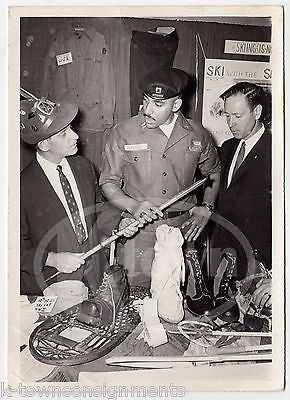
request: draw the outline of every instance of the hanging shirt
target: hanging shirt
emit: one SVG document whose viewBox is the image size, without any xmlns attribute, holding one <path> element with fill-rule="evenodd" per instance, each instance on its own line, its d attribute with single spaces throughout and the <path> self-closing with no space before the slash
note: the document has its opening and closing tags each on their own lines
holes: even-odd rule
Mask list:
<svg viewBox="0 0 290 400">
<path fill-rule="evenodd" d="M 234 155 L 232 161 L 229 171 L 227 185 L 228 187 L 230 184 L 232 179 L 233 173 L 238 155 L 243 142 L 245 142 L 245 151 L 244 160 L 255 145 L 264 133 L 265 129 L 264 125 L 262 125 L 262 127 L 253 135 L 249 138 L 244 139 L 240 140 L 238 147 L 237 147 Z"/>
<path fill-rule="evenodd" d="M 77 30 L 71 25 L 67 25 L 66 27 L 57 32 L 45 58 L 45 64 L 43 86 L 42 94 L 55 101 L 63 96 L 68 95 L 78 104 L 80 113 L 80 118 L 79 129 L 91 131 L 102 130 L 112 127 L 115 105 L 115 82 L 110 53 L 105 41 L 104 36 L 99 33 L 91 26 L 85 25 Z"/>
<path fill-rule="evenodd" d="M 58 165 L 47 160 L 43 157 L 37 152 L 36 154 L 36 158 L 38 162 L 45 174 L 58 197 L 63 205 L 72 225 L 74 230 L 74 225 L 71 213 L 66 200 L 60 181 L 58 172 L 56 168 L 59 164 L 62 168 L 62 170 L 69 182 L 75 199 L 80 213 L 80 218 L 86 233 L 86 239 L 87 237 L 87 228 L 84 213 L 83 207 L 80 195 L 74 176 L 68 163 L 65 157 Z"/>
<path fill-rule="evenodd" d="M 139 82 L 146 73 L 165 67 L 172 67 L 175 56 L 178 46 L 179 40 L 176 29 L 170 29 L 163 27 L 163 29 L 158 28 L 154 31 L 146 32 L 133 30 L 130 47 L 130 99 L 131 115 L 135 116 L 138 112 L 139 105 L 142 104 L 143 91 L 139 86 Z"/>
</svg>

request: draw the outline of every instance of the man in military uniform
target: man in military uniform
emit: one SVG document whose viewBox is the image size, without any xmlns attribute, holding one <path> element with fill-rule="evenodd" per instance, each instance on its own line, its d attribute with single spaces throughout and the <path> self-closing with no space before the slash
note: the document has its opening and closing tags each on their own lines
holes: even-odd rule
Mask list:
<svg viewBox="0 0 290 400">
<path fill-rule="evenodd" d="M 109 137 L 104 150 L 102 170 L 99 183 L 105 196 L 113 206 L 123 211 L 123 215 L 142 221 L 147 225 L 134 237 L 129 239 L 123 247 L 118 250 L 119 262 L 127 268 L 129 279 L 132 284 L 150 285 L 150 276 L 155 238 L 155 231 L 158 225 L 165 223 L 172 226 L 186 227 L 185 240 L 196 240 L 210 217 L 218 190 L 220 165 L 218 154 L 210 134 L 198 122 L 186 119 L 179 110 L 182 104 L 181 96 L 188 82 L 188 76 L 184 71 L 172 68 L 150 72 L 140 83 L 144 93 L 143 104 L 139 114 L 115 126 Z M 209 178 L 204 189 L 202 204 L 198 206 L 194 195 L 176 203 L 162 213 L 158 207 L 163 203 L 194 182 L 197 167 L 202 175 Z"/>
</svg>

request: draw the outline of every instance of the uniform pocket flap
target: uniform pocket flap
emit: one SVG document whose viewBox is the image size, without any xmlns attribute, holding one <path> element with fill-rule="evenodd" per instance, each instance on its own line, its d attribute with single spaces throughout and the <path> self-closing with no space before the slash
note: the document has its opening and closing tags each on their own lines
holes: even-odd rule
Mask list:
<svg viewBox="0 0 290 400">
<path fill-rule="evenodd" d="M 148 150 L 134 151 L 127 151 L 126 153 L 126 157 L 128 161 L 132 163 L 143 162 L 147 162 L 151 160 L 151 150 L 147 149 Z"/>
</svg>

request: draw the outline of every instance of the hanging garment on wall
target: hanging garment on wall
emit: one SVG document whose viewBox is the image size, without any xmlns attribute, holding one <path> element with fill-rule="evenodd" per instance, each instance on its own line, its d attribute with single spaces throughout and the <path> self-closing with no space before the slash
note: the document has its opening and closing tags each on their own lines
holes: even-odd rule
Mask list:
<svg viewBox="0 0 290 400">
<path fill-rule="evenodd" d="M 104 36 L 97 32 L 92 26 L 88 25 L 79 26 L 67 25 L 66 27 L 58 31 L 48 51 L 45 61 L 45 70 L 43 84 L 43 94 L 47 96 L 54 101 L 63 96 L 68 95 L 72 96 L 79 107 L 80 116 L 79 121 L 79 125 L 80 129 L 92 131 L 102 130 L 109 128 L 113 125 L 113 117 L 115 106 L 115 82 L 110 53 L 105 41 Z"/>
<path fill-rule="evenodd" d="M 89 159 L 94 165 L 98 176 L 99 176 L 102 162 L 102 152 L 108 135 L 111 129 L 105 130 L 107 131 L 101 130 L 97 130 L 93 132 L 89 130 L 83 130 L 79 128 L 77 131 L 79 138 L 78 145 L 79 153 Z"/>
<path fill-rule="evenodd" d="M 130 51 L 130 94 L 131 116 L 136 115 L 142 102 L 142 91 L 139 86 L 139 82 L 144 75 L 156 69 L 164 67 L 172 67 L 179 40 L 175 28 L 167 27 L 161 27 L 153 31 L 147 32 L 133 31 L 132 35 Z"/>
</svg>

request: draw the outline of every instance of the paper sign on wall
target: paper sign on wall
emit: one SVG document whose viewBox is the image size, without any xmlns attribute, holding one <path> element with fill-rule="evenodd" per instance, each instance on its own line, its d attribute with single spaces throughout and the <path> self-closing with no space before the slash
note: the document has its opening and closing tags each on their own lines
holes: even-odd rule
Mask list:
<svg viewBox="0 0 290 400">
<path fill-rule="evenodd" d="M 238 54 L 255 55 L 262 55 L 269 56 L 271 55 L 272 47 L 271 43 L 267 42 L 244 41 L 230 40 L 225 40 L 225 46 L 224 53 Z"/>
<path fill-rule="evenodd" d="M 73 62 L 72 55 L 71 51 L 66 53 L 60 54 L 61 55 L 56 55 L 57 65 L 59 66 L 68 64 Z"/>
<path fill-rule="evenodd" d="M 271 84 L 272 72 L 270 63 L 247 61 L 230 60 L 220 59 L 205 59 L 203 103 L 202 124 L 211 132 L 216 143 L 219 147 L 226 140 L 232 137 L 231 133 L 226 122 L 223 112 L 224 103 L 220 96 L 226 89 L 239 82 L 246 81 L 262 86 L 265 91 L 271 91 Z"/>
</svg>

